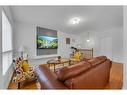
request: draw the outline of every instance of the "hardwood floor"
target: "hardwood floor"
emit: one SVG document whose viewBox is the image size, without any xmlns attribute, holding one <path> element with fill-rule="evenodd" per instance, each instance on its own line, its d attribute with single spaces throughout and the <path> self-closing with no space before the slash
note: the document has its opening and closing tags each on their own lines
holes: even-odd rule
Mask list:
<svg viewBox="0 0 127 95">
<path fill-rule="evenodd" d="M 123 84 L 123 64 L 122 63 L 114 62 L 113 62 L 110 74 L 110 78 L 109 82 L 106 86 L 105 89 L 121 89 Z M 27 89 L 25 90 L 34 89 L 39 89 L 39 83 L 37 81 L 34 81 L 30 82 L 24 83 L 24 85 L 22 85 L 21 89 Z M 8 89 L 17 89 L 17 85 L 15 83 L 11 82 L 10 83 Z"/>
<path fill-rule="evenodd" d="M 123 85 L 123 64 L 121 63 L 113 62 L 110 74 L 110 80 L 105 89 L 121 89 Z"/>
</svg>

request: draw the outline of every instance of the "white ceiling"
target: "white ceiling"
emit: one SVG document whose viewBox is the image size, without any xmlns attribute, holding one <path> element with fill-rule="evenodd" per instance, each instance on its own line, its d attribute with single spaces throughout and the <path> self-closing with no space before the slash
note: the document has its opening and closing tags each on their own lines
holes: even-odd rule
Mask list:
<svg viewBox="0 0 127 95">
<path fill-rule="evenodd" d="M 121 6 L 11 6 L 11 9 L 13 16 L 14 21 L 17 21 L 26 23 L 30 23 L 36 25 L 47 28 L 54 29 L 65 32 L 70 33 L 79 33 L 87 31 L 100 31 L 113 27 L 118 27 L 123 25 L 123 7 Z M 73 26 L 68 24 L 69 19 L 73 17 L 80 17 L 81 19 L 81 23 L 77 25 L 73 25 Z"/>
</svg>

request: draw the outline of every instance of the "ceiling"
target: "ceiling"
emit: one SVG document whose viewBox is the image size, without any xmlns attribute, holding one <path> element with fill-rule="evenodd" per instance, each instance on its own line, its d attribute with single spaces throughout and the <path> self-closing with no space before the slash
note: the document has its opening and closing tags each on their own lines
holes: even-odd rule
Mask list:
<svg viewBox="0 0 127 95">
<path fill-rule="evenodd" d="M 71 33 L 75 33 L 73 34 L 89 31 L 102 31 L 102 30 L 114 27 L 118 27 L 123 25 L 123 7 L 121 6 L 11 6 L 11 9 L 14 21 L 15 21 L 32 24 L 37 25 L 42 27 L 47 28 L 58 30 L 64 32 Z M 79 17 L 81 18 L 81 22 L 77 25 L 71 25 L 68 23 L 69 21 L 72 17 Z"/>
</svg>

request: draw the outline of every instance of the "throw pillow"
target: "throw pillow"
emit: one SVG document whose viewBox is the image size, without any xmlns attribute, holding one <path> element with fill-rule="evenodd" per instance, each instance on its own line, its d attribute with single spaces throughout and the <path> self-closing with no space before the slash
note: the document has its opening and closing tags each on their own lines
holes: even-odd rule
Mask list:
<svg viewBox="0 0 127 95">
<path fill-rule="evenodd" d="M 22 63 L 22 67 L 24 72 L 28 72 L 29 70 L 29 64 L 27 60 L 23 60 Z"/>
<path fill-rule="evenodd" d="M 80 52 L 76 52 L 74 55 L 74 59 L 77 61 L 80 61 L 81 55 L 81 53 Z"/>
</svg>

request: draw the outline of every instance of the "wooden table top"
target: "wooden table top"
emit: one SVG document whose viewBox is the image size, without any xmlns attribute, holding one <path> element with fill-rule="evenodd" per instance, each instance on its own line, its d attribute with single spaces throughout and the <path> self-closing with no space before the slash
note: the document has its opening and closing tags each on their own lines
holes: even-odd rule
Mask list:
<svg viewBox="0 0 127 95">
<path fill-rule="evenodd" d="M 70 59 L 64 58 L 59 59 L 61 60 L 56 59 L 52 59 L 47 62 L 49 64 L 54 64 L 65 63 L 70 61 Z"/>
</svg>

